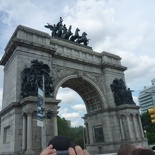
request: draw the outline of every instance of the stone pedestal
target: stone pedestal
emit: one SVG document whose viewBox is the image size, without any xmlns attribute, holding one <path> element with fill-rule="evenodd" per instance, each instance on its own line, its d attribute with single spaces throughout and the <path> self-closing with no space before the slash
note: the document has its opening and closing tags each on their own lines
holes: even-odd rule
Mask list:
<svg viewBox="0 0 155 155">
<path fill-rule="evenodd" d="M 147 147 L 148 147 L 147 139 L 144 138 L 144 134 L 143 132 L 140 118 L 139 107 L 135 105 L 124 104 L 124 105 L 117 106 L 116 108 L 104 110 L 105 111 L 96 112 L 95 117 L 87 114 L 84 118 L 86 126 L 86 133 L 87 137 L 86 148 L 91 154 L 97 154 L 100 152 L 109 153 L 113 152 L 117 152 L 117 151 L 122 143 L 129 143 L 140 146 Z M 101 137 L 101 132 L 99 133 L 100 135 L 97 135 L 95 129 L 100 129 L 98 128 L 102 129 L 100 131 L 103 131 L 104 136 L 102 141 L 98 141 L 98 138 Z"/>
<path fill-rule="evenodd" d="M 27 151 L 23 154 L 28 155 L 36 155 L 36 154 L 31 148 L 30 150 L 25 150 Z"/>
<path fill-rule="evenodd" d="M 6 141 L 5 143 L 2 143 L 2 149 L 0 153 L 1 154 L 10 154 L 15 153 L 22 152 L 22 154 L 33 155 L 40 152 L 43 149 L 41 143 L 42 139 L 41 138 L 41 127 L 37 127 L 37 97 L 28 97 L 23 99 L 20 103 L 14 103 L 8 107 L 7 107 L 1 111 L 1 126 L 3 130 L 1 130 L 1 135 L 7 134 L 2 138 L 6 138 L 1 140 Z M 55 115 L 50 119 L 46 119 L 46 146 L 53 136 L 54 137 L 57 133 L 57 124 L 56 115 Z M 57 104 L 61 101 L 59 100 L 55 100 L 52 98 L 47 98 L 46 97 L 45 102 L 46 109 L 50 109 L 55 113 L 57 113 Z"/>
<path fill-rule="evenodd" d="M 26 116 L 26 125 L 22 124 L 24 125 L 22 126 L 26 128 L 21 131 L 23 131 L 22 135 L 23 135 L 22 139 L 23 143 L 22 144 L 22 148 L 25 148 L 25 142 L 26 140 L 26 145 L 27 147 L 25 151 L 26 155 L 27 154 L 35 152 L 40 152 L 43 148 L 41 141 L 42 143 L 42 128 L 37 126 L 37 111 L 36 113 L 37 105 L 37 98 L 35 97 L 26 97 L 28 98 L 24 98 L 21 102 L 22 110 L 23 115 Z M 57 131 L 54 130 L 57 130 L 57 120 L 54 114 L 53 116 L 52 114 L 52 118 L 50 119 L 45 118 L 45 122 L 44 120 L 45 125 L 45 129 L 46 143 L 45 141 L 44 147 L 47 146 L 48 143 L 51 139 L 53 137 L 56 135 Z M 55 100 L 51 98 L 45 98 L 45 109 L 49 109 L 54 112 L 52 113 L 57 113 L 57 104 L 61 101 L 59 100 Z M 23 124 L 25 121 L 25 117 L 23 117 Z M 25 136 L 25 130 L 27 131 Z M 52 121 L 55 120 L 56 119 L 56 121 Z"/>
</svg>

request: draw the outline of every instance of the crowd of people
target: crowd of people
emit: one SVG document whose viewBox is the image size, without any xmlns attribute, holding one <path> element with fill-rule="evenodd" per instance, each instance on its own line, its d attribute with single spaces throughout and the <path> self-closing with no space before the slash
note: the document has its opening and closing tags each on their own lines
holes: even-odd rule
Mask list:
<svg viewBox="0 0 155 155">
<path fill-rule="evenodd" d="M 49 144 L 50 145 L 39 154 L 42 155 L 68 155 L 66 154 L 71 155 L 90 155 L 88 151 L 87 150 L 83 150 L 80 146 L 76 145 L 78 146 L 67 145 L 71 142 L 61 137 L 60 138 L 56 137 L 56 138 L 52 140 Z M 155 152 L 153 150 L 139 146 L 134 146 L 136 145 L 130 144 L 125 143 L 123 144 L 119 147 L 117 155 L 155 155 Z M 68 147 L 68 149 L 67 154 L 58 152 L 57 148 L 60 149 L 58 148 L 62 149 L 60 148 L 66 148 L 64 147 Z"/>
<path fill-rule="evenodd" d="M 117 155 L 155 155 L 155 152 L 153 150 L 146 148 L 140 147 L 142 146 L 137 146 L 130 144 L 122 144 L 119 149 Z"/>
</svg>

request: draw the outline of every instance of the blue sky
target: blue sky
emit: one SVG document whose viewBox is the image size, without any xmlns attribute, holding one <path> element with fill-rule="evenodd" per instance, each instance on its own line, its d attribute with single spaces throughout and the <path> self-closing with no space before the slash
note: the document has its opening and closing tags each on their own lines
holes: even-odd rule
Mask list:
<svg viewBox="0 0 155 155">
<path fill-rule="evenodd" d="M 133 94 L 134 101 L 138 104 L 137 98 L 141 89 L 145 86 L 151 85 L 151 80 L 155 78 L 155 47 L 154 43 L 155 29 L 155 23 L 154 19 L 155 15 L 155 0 L 90 0 L 28 0 L 24 1 L 18 0 L 0 0 L 0 58 L 4 54 L 4 50 L 7 43 L 17 26 L 22 25 L 36 29 L 51 34 L 50 30 L 44 27 L 45 23 L 56 24 L 58 21 L 60 16 L 62 17 L 66 26 L 72 25 L 73 32 L 78 27 L 82 32 L 84 31 L 88 34 L 87 38 L 91 39 L 89 45 L 97 52 L 107 51 L 108 52 L 119 55 L 122 59 L 121 61 L 124 66 L 128 67 L 128 69 L 125 73 L 126 85 L 134 91 Z M 68 89 L 62 89 L 58 90 L 57 99 L 62 99 L 60 111 L 59 115 L 67 119 L 72 120 L 72 126 L 77 126 L 83 124 L 81 118 L 86 112 L 85 105 L 77 93 Z M 3 80 L 3 65 L 0 68 L 0 108 L 2 102 Z"/>
</svg>

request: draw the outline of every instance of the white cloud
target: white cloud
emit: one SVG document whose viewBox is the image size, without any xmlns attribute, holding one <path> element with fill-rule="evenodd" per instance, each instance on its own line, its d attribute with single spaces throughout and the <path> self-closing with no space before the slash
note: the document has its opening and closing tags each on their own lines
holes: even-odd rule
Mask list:
<svg viewBox="0 0 155 155">
<path fill-rule="evenodd" d="M 81 98 L 76 92 L 68 88 L 61 88 L 61 86 L 59 90 L 56 98 L 59 99 L 63 99 L 62 103 L 72 104 L 77 102 L 76 101 L 80 98 Z"/>
<path fill-rule="evenodd" d="M 67 120 L 70 120 L 71 121 L 71 125 L 72 127 L 76 127 L 84 124 L 84 121 L 81 117 L 83 116 L 79 113 L 74 111 L 74 113 L 72 109 L 68 107 L 69 108 L 62 108 L 62 106 L 59 110 L 58 116 L 59 115 L 62 119 L 63 117 Z"/>
<path fill-rule="evenodd" d="M 119 25 L 119 23 L 115 20 L 114 16 L 115 12 L 114 9 L 107 4 L 106 1 L 102 1 L 90 0 L 89 3 L 86 1 L 77 1 L 77 4 L 74 6 L 69 6 L 67 5 L 64 9 L 64 13 L 66 14 L 65 21 L 68 23 L 72 23 L 74 28 L 79 27 L 81 31 L 79 32 L 81 33 L 84 31 L 88 32 L 88 38 L 90 38 L 90 45 L 93 46 L 95 45 L 94 49 L 96 47 L 98 42 L 102 42 L 103 44 L 103 41 L 106 36 L 107 35 L 116 36 L 119 30 L 120 30 Z"/>
<path fill-rule="evenodd" d="M 73 109 L 86 112 L 86 106 L 83 104 L 78 104 L 70 107 L 74 108 Z"/>
<path fill-rule="evenodd" d="M 150 57 L 147 55 L 142 55 L 138 56 L 137 54 L 131 52 L 125 51 L 119 51 L 117 52 L 122 58 L 123 56 L 122 63 L 122 64 L 128 66 L 129 69 L 126 72 L 127 76 L 129 79 L 134 77 L 134 78 L 138 77 L 142 77 L 141 76 L 146 74 L 147 73 L 152 73 L 152 69 L 154 71 L 155 62 L 155 58 Z"/>
<path fill-rule="evenodd" d="M 71 124 L 72 127 L 78 127 L 80 125 L 78 121 L 72 121 Z"/>
<path fill-rule="evenodd" d="M 71 113 L 65 113 L 60 116 L 63 117 L 67 119 L 75 118 L 79 118 L 80 117 L 79 113 L 75 112 Z"/>
<path fill-rule="evenodd" d="M 133 96 L 133 99 L 137 106 L 138 105 L 139 105 L 138 97 L 137 96 Z"/>
<path fill-rule="evenodd" d="M 60 116 L 65 113 L 68 113 L 68 109 L 66 108 L 60 108 L 59 110 L 59 114 Z"/>
<path fill-rule="evenodd" d="M 80 116 L 78 112 L 71 112 L 69 108 L 60 108 L 59 113 L 60 118 L 61 117 L 65 117 L 63 118 L 68 119 L 79 118 Z"/>
</svg>

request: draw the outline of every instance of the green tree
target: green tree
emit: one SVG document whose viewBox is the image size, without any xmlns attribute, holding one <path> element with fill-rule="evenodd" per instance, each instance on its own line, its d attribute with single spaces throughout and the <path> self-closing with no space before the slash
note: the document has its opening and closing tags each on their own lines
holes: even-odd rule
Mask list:
<svg viewBox="0 0 155 155">
<path fill-rule="evenodd" d="M 141 117 L 142 125 L 144 130 L 146 130 L 146 135 L 148 139 L 148 143 L 151 144 L 155 143 L 155 124 L 152 124 L 150 116 L 148 113 L 149 112 L 146 112 L 142 114 Z"/>
<path fill-rule="evenodd" d="M 84 139 L 83 130 L 83 126 L 78 126 L 80 127 L 76 127 L 72 128 L 74 127 L 70 128 L 70 130 L 69 135 L 68 135 L 76 145 L 80 145 L 83 149 L 84 147 Z"/>
<path fill-rule="evenodd" d="M 58 135 L 63 135 L 68 137 L 72 139 L 71 140 L 77 145 L 80 145 L 83 149 L 84 147 L 84 142 L 83 138 L 84 140 L 83 136 L 84 138 L 83 132 L 83 128 L 82 126 L 76 127 L 69 127 L 67 120 L 64 119 L 66 118 L 62 118 L 58 116 L 57 115 L 58 130 Z"/>
<path fill-rule="evenodd" d="M 67 136 L 69 131 L 69 127 L 70 128 L 66 119 L 65 121 L 65 118 L 62 118 L 58 116 L 57 116 L 58 130 L 58 135 L 63 135 Z"/>
</svg>

